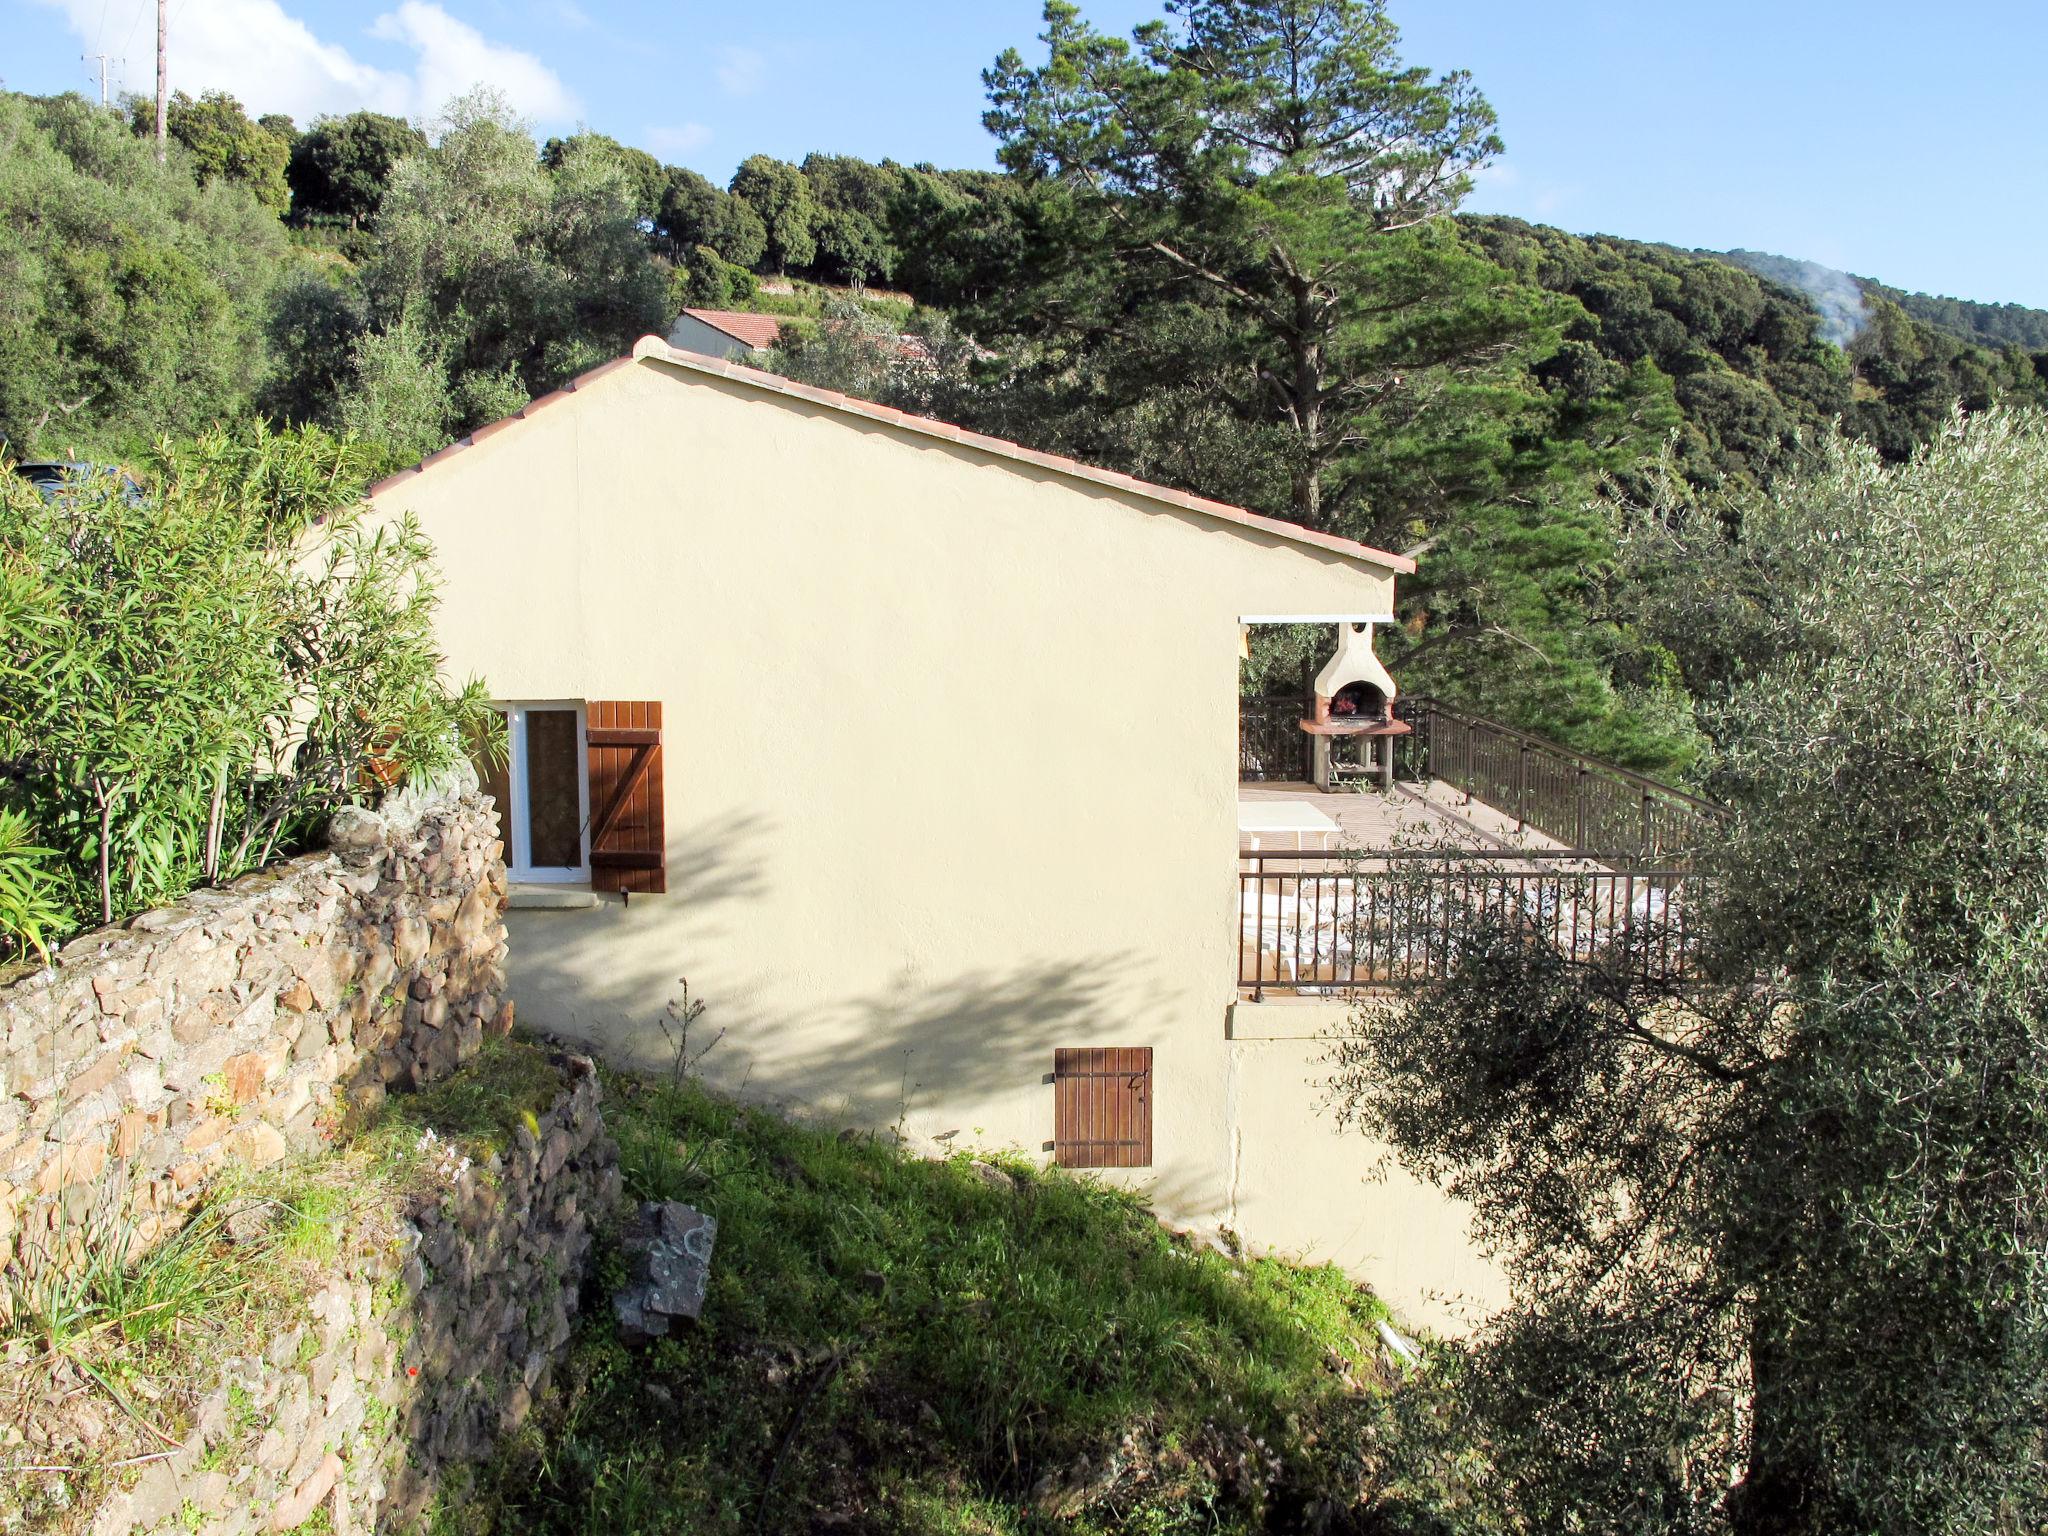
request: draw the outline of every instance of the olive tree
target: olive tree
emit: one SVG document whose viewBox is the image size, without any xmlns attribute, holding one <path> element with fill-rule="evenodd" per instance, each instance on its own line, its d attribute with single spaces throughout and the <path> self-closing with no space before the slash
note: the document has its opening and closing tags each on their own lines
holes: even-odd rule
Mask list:
<svg viewBox="0 0 2048 1536">
<path fill-rule="evenodd" d="M 649 256 L 629 166 L 593 135 L 564 141 L 546 165 L 527 127 L 498 95 L 479 89 L 449 103 L 433 146 L 395 164 L 377 211 L 378 253 L 362 269 L 371 331 L 384 340 L 356 344 L 354 379 L 344 391 L 340 417 L 369 424 L 395 418 L 405 431 L 429 432 L 440 401 L 433 374 L 445 381 L 444 433 L 463 431 L 509 413 L 567 378 L 627 350 L 634 339 L 667 323 L 664 284 Z"/>
<path fill-rule="evenodd" d="M 1689 916 L 1705 946 L 1695 985 L 1651 985 L 1623 947 L 1575 965 L 1524 915 L 1461 913 L 1461 959 L 1450 978 L 1402 1007 L 1364 1010 L 1336 1049 L 1338 1105 L 1415 1169 L 1472 1204 L 1476 1229 L 1512 1277 L 1515 1301 L 1469 1342 L 1446 1350 L 1430 1379 L 1448 1395 L 1418 1421 L 1487 1451 L 1460 1471 L 1485 1496 L 1456 1505 L 1525 1529 L 1952 1533 L 2033 1530 L 2048 1502 L 2048 680 L 2048 418 L 1994 411 L 1950 426 L 1911 462 L 1887 466 L 1870 447 L 1834 441 L 1810 473 L 1733 508 L 1669 509 L 1637 534 L 1631 555 L 1666 597 L 1664 622 L 1724 651 L 1710 787 L 1734 812 L 1697 853 Z"/>
</svg>

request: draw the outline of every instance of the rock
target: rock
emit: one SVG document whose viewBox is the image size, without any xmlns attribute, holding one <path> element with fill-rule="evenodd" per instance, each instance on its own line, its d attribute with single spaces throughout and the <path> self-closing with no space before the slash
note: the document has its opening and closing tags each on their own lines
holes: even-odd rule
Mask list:
<svg viewBox="0 0 2048 1536">
<path fill-rule="evenodd" d="M 228 1096 L 236 1106 L 252 1102 L 262 1090 L 266 1074 L 266 1062 L 260 1052 L 248 1052 L 230 1057 L 223 1065 L 222 1071 Z"/>
<path fill-rule="evenodd" d="M 716 1219 L 680 1202 L 643 1202 L 627 1226 L 621 1243 L 629 1266 L 629 1283 L 614 1296 L 614 1308 L 626 1343 L 643 1344 L 667 1335 L 674 1318 L 695 1320 L 701 1315 L 717 1229 Z"/>
<path fill-rule="evenodd" d="M 1015 1193 L 1019 1186 L 1016 1178 L 1007 1171 L 995 1165 L 977 1160 L 970 1165 L 975 1176 L 991 1189 L 999 1193 L 1008 1194 Z"/>
<path fill-rule="evenodd" d="M 330 1451 L 305 1481 L 291 1494 L 278 1502 L 271 1515 L 270 1529 L 277 1532 L 290 1531 L 303 1524 L 334 1487 L 343 1470 L 343 1463 Z"/>
<path fill-rule="evenodd" d="M 328 845 L 340 853 L 361 853 L 378 848 L 386 841 L 388 830 L 384 817 L 359 807 L 343 807 L 331 818 L 328 831 Z"/>
<path fill-rule="evenodd" d="M 240 1245 L 255 1243 L 269 1234 L 275 1223 L 273 1206 L 268 1202 L 252 1202 L 236 1207 L 221 1225 L 230 1242 Z"/>
<path fill-rule="evenodd" d="M 430 937 L 426 923 L 417 917 L 407 915 L 400 918 L 394 923 L 393 950 L 396 969 L 409 972 L 425 955 Z"/>
<path fill-rule="evenodd" d="M 231 1153 L 252 1167 L 262 1168 L 282 1160 L 288 1154 L 288 1148 L 280 1132 L 268 1123 L 257 1122 L 236 1133 L 228 1143 Z"/>
<path fill-rule="evenodd" d="M 40 1195 L 54 1195 L 61 1189 L 96 1178 L 105 1162 L 106 1148 L 102 1141 L 66 1144 L 42 1169 L 37 1176 L 34 1187 Z"/>
<path fill-rule="evenodd" d="M 531 1407 L 531 1393 L 522 1382 L 515 1382 L 507 1393 L 501 1406 L 498 1427 L 500 1434 L 509 1434 L 515 1431 L 524 1421 Z"/>
<path fill-rule="evenodd" d="M 132 1156 L 154 1128 L 152 1118 L 144 1114 L 132 1112 L 121 1117 L 116 1130 L 113 1150 L 115 1158 L 124 1160 Z"/>
</svg>

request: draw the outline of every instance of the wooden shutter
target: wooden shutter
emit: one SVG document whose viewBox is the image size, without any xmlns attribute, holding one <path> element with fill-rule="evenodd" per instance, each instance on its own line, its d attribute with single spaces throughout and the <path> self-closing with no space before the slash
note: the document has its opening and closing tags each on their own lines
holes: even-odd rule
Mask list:
<svg viewBox="0 0 2048 1536">
<path fill-rule="evenodd" d="M 1055 1053 L 1054 1151 L 1057 1164 L 1073 1168 L 1144 1167 L 1152 1164 L 1152 1047 L 1058 1049 Z"/>
<path fill-rule="evenodd" d="M 661 704 L 657 702 L 587 702 L 586 707 L 586 745 L 591 816 L 589 847 L 593 890 L 657 894 L 666 891 Z"/>
</svg>

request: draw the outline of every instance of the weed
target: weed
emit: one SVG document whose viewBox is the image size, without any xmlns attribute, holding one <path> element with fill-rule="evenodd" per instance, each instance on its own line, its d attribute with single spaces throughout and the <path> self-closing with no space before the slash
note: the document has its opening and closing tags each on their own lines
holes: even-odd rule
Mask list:
<svg viewBox="0 0 2048 1536">
<path fill-rule="evenodd" d="M 239 1108 L 229 1089 L 224 1072 L 215 1072 L 202 1078 L 202 1086 L 207 1090 L 204 1100 L 204 1109 L 209 1116 L 232 1117 L 236 1115 Z"/>
<path fill-rule="evenodd" d="M 135 1223 L 120 1215 L 96 1210 L 78 1229 L 64 1224 L 38 1238 L 25 1238 L 5 1278 L 9 1335 L 34 1338 L 52 1353 L 73 1351 L 106 1329 L 133 1343 L 147 1343 L 216 1308 L 242 1287 L 234 1274 L 218 1262 L 219 1220 L 207 1212 L 153 1247 L 145 1247 Z"/>
<path fill-rule="evenodd" d="M 709 1006 L 703 999 L 691 999 L 688 978 L 679 978 L 681 996 L 668 1002 L 661 1017 L 657 1021 L 671 1047 L 673 1055 L 669 1080 L 672 1085 L 679 1085 L 691 1076 L 698 1064 L 726 1035 L 724 1028 L 692 1056 L 690 1049 L 690 1031 Z"/>
<path fill-rule="evenodd" d="M 397 1413 L 395 1408 L 374 1396 L 366 1400 L 363 1418 L 363 1429 L 366 1436 L 373 1441 L 382 1441 L 388 1439 L 396 1427 Z"/>
</svg>

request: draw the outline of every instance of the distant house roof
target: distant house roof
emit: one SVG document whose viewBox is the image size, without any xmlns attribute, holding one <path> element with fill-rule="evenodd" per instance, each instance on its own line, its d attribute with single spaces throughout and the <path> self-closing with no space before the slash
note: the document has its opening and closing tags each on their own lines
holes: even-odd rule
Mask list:
<svg viewBox="0 0 2048 1536">
<path fill-rule="evenodd" d="M 780 318 L 771 315 L 692 308 L 685 308 L 684 314 L 731 337 L 749 348 L 764 349 L 776 345 L 781 327 Z"/>
<path fill-rule="evenodd" d="M 599 366 L 529 404 L 514 415 L 486 425 L 422 460 L 417 467 L 401 470 L 371 486 L 368 493 L 373 499 L 439 462 L 569 396 L 573 392 L 618 369 L 649 359 L 690 371 L 739 381 L 767 392 L 794 398 L 1020 463 L 1024 463 L 1255 530 L 1297 544 L 1372 563 L 1401 574 L 1415 571 L 1415 561 L 1408 557 L 1109 470 L 836 392 L 801 384 L 782 376 L 725 360 L 679 350 L 658 336 L 642 337 L 630 355 Z"/>
</svg>

